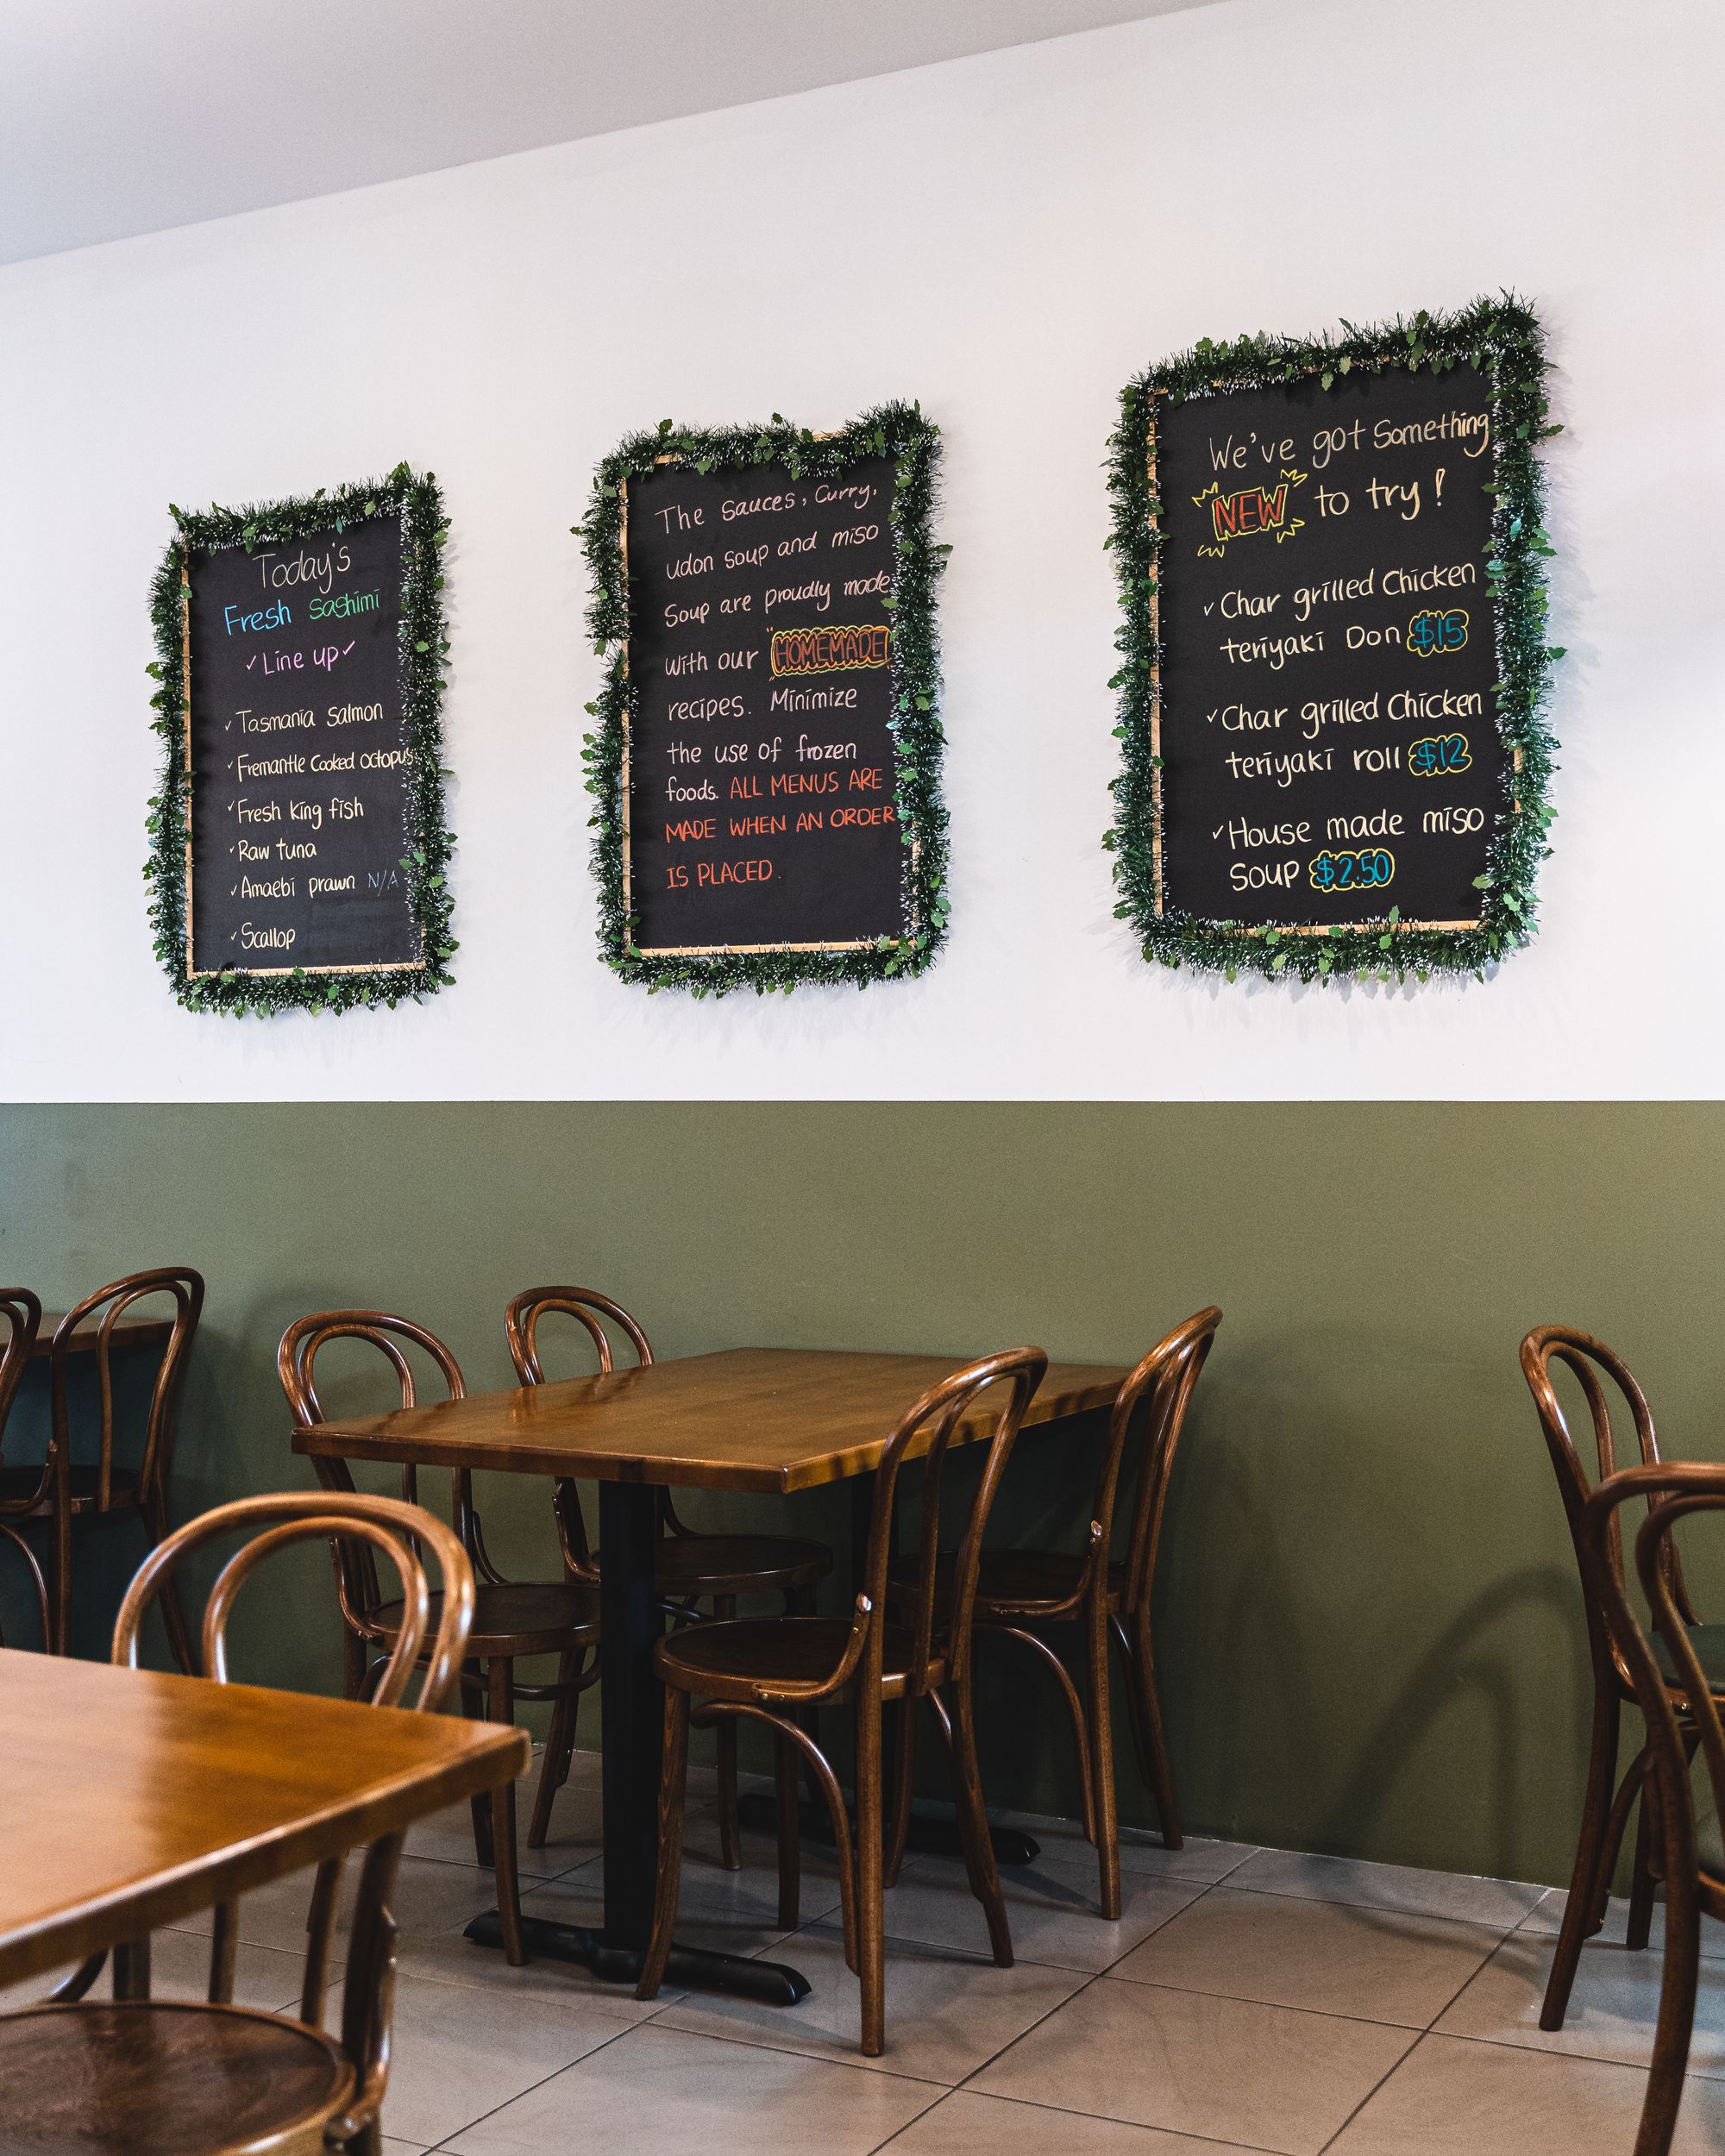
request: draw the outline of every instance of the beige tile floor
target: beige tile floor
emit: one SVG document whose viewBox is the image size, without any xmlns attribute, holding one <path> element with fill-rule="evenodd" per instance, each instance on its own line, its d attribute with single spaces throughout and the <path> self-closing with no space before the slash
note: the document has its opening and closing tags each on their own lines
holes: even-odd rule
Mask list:
<svg viewBox="0 0 1725 2156">
<path fill-rule="evenodd" d="M 1005 1875 L 1019 1961 L 996 1970 L 959 1865 L 913 1858 L 888 1902 L 888 2051 L 871 2062 L 856 2053 L 856 1990 L 839 1953 L 831 1866 L 809 1850 L 800 1931 L 780 1934 L 769 1844 L 750 1838 L 741 1875 L 719 1870 L 711 1809 L 692 1816 L 681 1933 L 693 1940 L 793 1961 L 815 1987 L 795 2010 L 670 1992 L 649 2005 L 554 1964 L 514 1971 L 461 1936 L 468 1916 L 492 1902 L 490 1876 L 475 1867 L 465 1809 L 416 1832 L 404 1868 L 394 2060 L 385 2117 L 386 2156 L 561 2156 L 574 2147 L 616 2156 L 686 2149 L 710 2156 L 1629 2156 L 1640 2109 L 1660 1980 L 1657 1949 L 1634 1956 L 1622 1946 L 1622 1910 L 1585 1952 L 1568 2027 L 1555 2037 L 1538 2031 L 1538 2004 L 1564 1898 L 1540 1888 L 1200 1840 L 1168 1853 L 1150 1836 L 1128 1838 L 1120 1921 L 1096 1916 L 1094 1858 L 1070 1823 L 1031 1821 L 1044 1846 L 1036 1866 Z M 599 1909 L 597 1762 L 582 1755 L 545 1849 L 525 1858 L 528 1906 L 584 1922 Z M 1678 2156 L 1725 2155 L 1725 1927 L 1710 1927 Z M 249 2003 L 283 2008 L 297 1993 L 303 1890 L 254 1896 L 242 1914 L 239 1991 Z M 206 1948 L 196 1924 L 156 1937 L 158 1991 L 197 1995 Z"/>
</svg>

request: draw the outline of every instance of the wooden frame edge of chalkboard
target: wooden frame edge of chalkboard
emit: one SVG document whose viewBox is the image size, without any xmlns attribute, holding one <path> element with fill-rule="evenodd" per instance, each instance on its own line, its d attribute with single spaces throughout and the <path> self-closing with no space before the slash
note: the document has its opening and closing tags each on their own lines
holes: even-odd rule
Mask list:
<svg viewBox="0 0 1725 2156">
<path fill-rule="evenodd" d="M 1309 983 L 1356 979 L 1389 986 L 1471 974 L 1481 981 L 1536 931 L 1536 878 L 1555 812 L 1548 799 L 1556 743 L 1544 716 L 1552 665 L 1564 650 L 1547 642 L 1548 595 L 1544 565 L 1554 552 L 1543 523 L 1543 486 L 1536 445 L 1562 430 L 1549 421 L 1543 330 L 1531 306 L 1508 291 L 1447 313 L 1427 313 L 1308 339 L 1247 335 L 1229 342 L 1208 341 L 1138 373 L 1125 387 L 1107 461 L 1113 527 L 1104 545 L 1113 553 L 1125 619 L 1115 640 L 1122 661 L 1108 684 L 1117 693 L 1121 769 L 1111 784 L 1115 814 L 1101 843 L 1113 856 L 1114 915 L 1131 926 L 1146 961 L 1234 981 L 1242 973 Z M 1157 404 L 1228 391 L 1269 388 L 1315 374 L 1325 391 L 1355 369 L 1445 369 L 1466 360 L 1490 379 L 1496 423 L 1490 582 L 1499 657 L 1496 726 L 1510 754 L 1508 799 L 1490 849 L 1477 922 L 1404 924 L 1394 907 L 1381 919 L 1349 927 L 1245 925 L 1182 914 L 1163 905 L 1161 861 L 1159 580 L 1161 563 L 1155 436 Z"/>
<path fill-rule="evenodd" d="M 586 791 L 593 797 L 592 866 L 599 896 L 599 944 L 603 962 L 623 981 L 655 991 L 684 988 L 698 998 L 751 987 L 757 993 L 791 993 L 800 985 L 858 986 L 922 974 L 938 954 L 948 931 L 948 820 L 941 790 L 940 673 L 936 591 L 951 548 L 933 540 L 941 431 L 916 403 L 892 402 L 872 408 L 844 427 L 819 433 L 791 424 L 776 413 L 766 425 L 707 429 L 680 426 L 668 420 L 626 437 L 596 468 L 587 509 L 572 531 L 580 538 L 592 586 L 586 626 L 605 673 L 599 695 L 584 707 L 594 725 L 582 736 Z M 634 943 L 626 881 L 630 610 L 629 578 L 622 520 L 627 481 L 675 460 L 702 473 L 782 467 L 792 477 L 834 476 L 861 459 L 885 454 L 899 460 L 891 516 L 894 533 L 893 658 L 895 807 L 905 851 L 905 931 L 900 936 L 849 945 L 786 944 L 647 952 Z"/>
<path fill-rule="evenodd" d="M 147 669 L 155 684 L 151 725 L 163 743 L 162 774 L 146 817 L 150 850 L 145 868 L 154 949 L 179 1002 L 189 1010 L 244 1018 L 298 1009 L 334 1012 L 423 998 L 453 983 L 452 900 L 447 878 L 455 841 L 446 822 L 442 714 L 449 649 L 442 596 L 448 523 L 435 473 L 417 473 L 404 461 L 382 478 L 264 503 L 190 511 L 168 505 L 176 528 L 152 583 L 151 607 L 155 655 Z M 290 542 L 377 514 L 392 504 L 403 518 L 402 681 L 409 843 L 401 864 L 423 956 L 414 964 L 193 973 L 189 967 L 187 926 L 191 866 L 190 700 L 187 563 L 193 552 Z"/>
</svg>

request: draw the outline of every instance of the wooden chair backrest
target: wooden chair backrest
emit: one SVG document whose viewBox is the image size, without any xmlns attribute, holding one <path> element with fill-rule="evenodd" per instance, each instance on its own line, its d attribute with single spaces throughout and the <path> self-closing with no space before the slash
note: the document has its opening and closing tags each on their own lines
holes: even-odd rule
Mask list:
<svg viewBox="0 0 1725 2156">
<path fill-rule="evenodd" d="M 570 1286 L 530 1288 L 513 1297 L 505 1309 L 505 1329 L 512 1360 L 523 1387 L 546 1382 L 537 1350 L 537 1326 L 547 1314 L 569 1315 L 588 1333 L 597 1353 L 600 1374 L 608 1374 L 617 1366 L 606 1320 L 628 1338 L 638 1365 L 650 1365 L 654 1359 L 650 1344 L 640 1324 L 620 1305 L 599 1292 Z"/>
<path fill-rule="evenodd" d="M 458 1539 L 445 1524 L 420 1507 L 392 1499 L 353 1493 L 294 1492 L 255 1495 L 218 1507 L 170 1534 L 153 1551 L 132 1581 L 116 1618 L 111 1658 L 117 1665 L 137 1667 L 139 1637 L 145 1614 L 169 1575 L 191 1551 L 235 1531 L 260 1530 L 228 1560 L 208 1594 L 202 1627 L 202 1669 L 215 1682 L 228 1682 L 227 1629 L 239 1589 L 260 1562 L 284 1547 L 310 1539 L 356 1539 L 385 1554 L 398 1574 L 404 1599 L 401 1633 L 371 1699 L 381 1707 L 400 1704 L 416 1665 L 423 1660 L 421 1684 L 411 1706 L 421 1711 L 436 1712 L 445 1704 L 458 1677 L 473 1619 L 475 1590 L 472 1565 Z M 442 1586 L 437 1630 L 428 1650 L 431 1592 L 423 1555 L 427 1548 L 435 1556 Z"/>
<path fill-rule="evenodd" d="M 546 1315 L 566 1315 L 583 1328 L 595 1350 L 599 1375 L 609 1375 L 618 1367 L 609 1327 L 616 1327 L 629 1340 L 637 1367 L 651 1366 L 655 1357 L 643 1326 L 619 1304 L 599 1292 L 574 1286 L 550 1286 L 524 1290 L 511 1300 L 505 1313 L 506 1338 L 516 1371 L 524 1388 L 548 1382 L 538 1350 L 538 1326 Z M 577 1483 L 568 1478 L 557 1478 L 554 1484 L 554 1504 L 567 1575 L 573 1579 L 596 1582 L 598 1576 Z M 671 1507 L 670 1491 L 660 1489 L 656 1497 L 661 1531 L 681 1528 Z"/>
<path fill-rule="evenodd" d="M 866 1685 L 871 1661 L 877 1683 L 900 1475 L 914 1448 L 922 1463 L 917 1583 L 913 1595 L 899 1604 L 913 1640 L 909 1684 L 913 1695 L 925 1691 L 938 1633 L 951 1681 L 963 1683 L 970 1651 L 972 1620 L 986 1524 L 1023 1417 L 1047 1369 L 1047 1357 L 1040 1348 L 1027 1347 L 996 1354 L 968 1366 L 925 1392 L 899 1420 L 878 1471 L 856 1625 L 868 1628 L 859 1657 Z M 946 1594 L 939 1579 L 946 1471 L 954 1430 L 979 1405 L 981 1395 L 997 1383 L 1007 1388 L 997 1398 L 994 1428 L 986 1440 L 986 1456 L 966 1508 Z"/>
<path fill-rule="evenodd" d="M 377 1310 L 348 1310 L 312 1313 L 296 1321 L 285 1331 L 278 1351 L 278 1372 L 297 1427 L 312 1428 L 327 1420 L 316 1385 L 316 1358 L 330 1340 L 361 1339 L 380 1354 L 396 1378 L 401 1407 L 418 1404 L 413 1369 L 400 1344 L 405 1342 L 420 1349 L 434 1364 L 451 1400 L 466 1398 L 465 1382 L 455 1357 L 437 1336 L 411 1320 Z M 341 1610 L 349 1629 L 365 1638 L 382 1601 L 373 1551 L 364 1540 L 345 1538 L 332 1543 Z M 478 1530 L 473 1512 L 470 1473 L 460 1469 L 451 1472 L 452 1515 L 455 1532 L 463 1547 L 477 1554 Z M 324 1489 L 346 1495 L 356 1491 L 349 1464 L 342 1459 L 316 1456 L 313 1466 Z M 402 1502 L 417 1507 L 418 1470 L 411 1461 L 402 1466 Z M 480 1571 L 489 1578 L 491 1569 L 481 1562 Z"/>
<path fill-rule="evenodd" d="M 171 1470 L 179 1395 L 203 1307 L 205 1290 L 202 1275 L 191 1268 L 168 1267 L 135 1272 L 101 1288 L 69 1311 L 56 1327 L 50 1350 L 52 1428 L 49 1478 L 57 1459 L 71 1460 L 70 1370 L 94 1360 L 98 1394 L 97 1510 L 105 1512 L 111 1507 L 116 1431 L 115 1389 L 112 1364 L 114 1328 L 120 1318 L 147 1298 L 167 1295 L 173 1302 L 172 1329 L 153 1384 L 138 1473 L 138 1493 L 146 1501 L 160 1497 Z M 94 1350 L 72 1347 L 72 1336 L 96 1319 Z"/>
<path fill-rule="evenodd" d="M 3 1348 L 0 1348 L 0 1458 L 3 1458 L 4 1434 L 11 1407 L 39 1336 L 41 1307 L 38 1299 L 30 1289 L 0 1288 L 0 1317 L 6 1327 Z M 0 1502 L 0 1538 L 11 1545 L 19 1555 L 34 1589 L 44 1651 L 52 1649 L 53 1626 L 47 1580 L 34 1551 L 21 1532 L 4 1520 L 7 1512 L 17 1516 L 34 1509 L 42 1493 L 41 1488 L 19 1499 Z"/>
<path fill-rule="evenodd" d="M 1530 1331 L 1521 1344 L 1521 1363 L 1558 1480 L 1580 1573 L 1590 1646 L 1596 1676 L 1615 1668 L 1621 1681 L 1630 1677 L 1582 1559 L 1580 1539 L 1582 1520 L 1594 1487 L 1619 1474 L 1618 1433 L 1614 1426 L 1609 1387 L 1628 1408 L 1637 1456 L 1631 1464 L 1655 1468 L 1661 1461 L 1652 1411 L 1641 1388 L 1622 1359 L 1597 1338 L 1571 1328 L 1547 1325 Z M 1582 1390 L 1591 1427 L 1594 1473 L 1590 1473 L 1572 1438 L 1552 1378 L 1554 1363 L 1571 1371 Z M 1620 1596 L 1627 1588 L 1620 1526 L 1615 1506 L 1606 1507 L 1607 1555 Z M 1676 1545 L 1667 1539 L 1664 1545 L 1675 1602 L 1694 1622 Z"/>
<path fill-rule="evenodd" d="M 210 1681 L 228 1682 L 226 1630 L 239 1589 L 265 1557 L 290 1545 L 313 1539 L 364 1550 L 368 1564 L 381 1549 L 399 1574 L 403 1602 L 399 1635 L 370 1697 L 373 1705 L 435 1712 L 444 1707 L 459 1679 L 475 1610 L 475 1576 L 467 1552 L 451 1528 L 420 1507 L 392 1499 L 347 1492 L 272 1493 L 233 1501 L 197 1518 L 159 1543 L 134 1578 L 116 1620 L 111 1659 L 119 1665 L 136 1668 L 139 1636 L 147 1610 L 173 1570 L 191 1551 L 236 1530 L 260 1529 L 223 1566 L 207 1599 L 202 1629 L 202 1667 Z M 379 1838 L 366 1852 L 355 1898 L 344 1975 L 340 2038 L 359 2078 L 351 2117 L 373 2118 L 387 2081 L 397 1925 L 388 1908 L 404 1838 L 398 1831 Z M 329 1980 L 329 1952 L 342 1860 L 337 1857 L 318 1865 L 308 1920 L 299 2017 L 315 2028 L 322 2023 Z M 223 2004 L 232 2000 L 237 1910 L 231 1903 L 218 1911 L 210 1961 L 210 1999 Z M 94 1982 L 104 1957 L 97 1954 L 53 1996 L 61 2001 L 80 1998 Z M 428 1548 L 436 1558 L 441 1593 L 437 1631 L 428 1646 L 431 1593 L 422 1554 Z M 417 1660 L 423 1664 L 417 1695 L 410 1702 L 403 1699 Z"/>
<path fill-rule="evenodd" d="M 0 1348 L 0 1457 L 3 1457 L 4 1432 L 13 1402 L 34 1348 L 41 1320 L 41 1303 L 32 1291 L 21 1288 L 0 1288 L 0 1319 L 5 1326 L 4 1348 Z"/>
<path fill-rule="evenodd" d="M 1106 1565 L 1112 1545 L 1115 1509 L 1123 1485 L 1133 1488 L 1130 1533 L 1126 1549 L 1123 1614 L 1149 1602 L 1168 1490 L 1193 1391 L 1210 1352 L 1223 1313 L 1212 1305 L 1171 1330 L 1138 1363 L 1124 1383 L 1113 1407 L 1095 1502 L 1092 1532 L 1099 1562 Z M 1135 1423 L 1138 1430 L 1135 1457 L 1131 1439 Z"/>
</svg>

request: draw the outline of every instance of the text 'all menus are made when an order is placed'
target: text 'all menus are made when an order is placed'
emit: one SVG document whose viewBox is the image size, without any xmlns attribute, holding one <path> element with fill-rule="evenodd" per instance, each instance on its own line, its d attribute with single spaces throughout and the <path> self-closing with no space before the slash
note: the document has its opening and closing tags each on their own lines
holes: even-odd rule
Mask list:
<svg viewBox="0 0 1725 2156">
<path fill-rule="evenodd" d="M 627 873 L 634 942 L 643 953 L 855 948 L 905 931 L 904 850 L 895 799 L 893 718 L 893 457 L 860 459 L 834 478 L 794 478 L 780 468 L 702 474 L 678 463 L 628 483 L 624 511 L 630 600 Z"/>
</svg>

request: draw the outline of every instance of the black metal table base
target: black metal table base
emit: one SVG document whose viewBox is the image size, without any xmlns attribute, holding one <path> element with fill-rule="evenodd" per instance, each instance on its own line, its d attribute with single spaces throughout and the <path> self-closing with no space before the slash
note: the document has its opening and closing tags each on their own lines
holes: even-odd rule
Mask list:
<svg viewBox="0 0 1725 2156">
<path fill-rule="evenodd" d="M 788 1965 L 673 1944 L 664 1981 L 674 1989 L 719 1992 L 780 2006 L 794 2006 L 808 1995 L 811 1988 L 806 1977 Z M 582 1965 L 603 1981 L 632 1986 L 638 1979 L 644 1956 L 641 1949 L 608 1945 L 600 1931 L 524 1915 L 521 1929 L 530 1957 Z M 499 1913 L 493 1908 L 477 1916 L 466 1927 L 465 1937 L 488 1948 L 502 1949 Z"/>
<path fill-rule="evenodd" d="M 963 1852 L 956 1821 L 951 1815 L 925 1813 L 913 1808 L 906 1846 L 913 1852 L 958 1858 Z M 991 1824 L 990 1838 L 997 1865 L 1017 1867 L 1033 1864 L 1040 1853 L 1040 1846 L 1032 1836 L 1016 1828 Z M 766 1834 L 776 1834 L 776 1803 L 772 1795 L 758 1792 L 743 1795 L 737 1808 L 741 1823 Z M 804 1839 L 830 1848 L 833 1841 L 831 1821 L 825 1806 L 806 1799 L 800 1805 L 800 1833 Z"/>
</svg>

